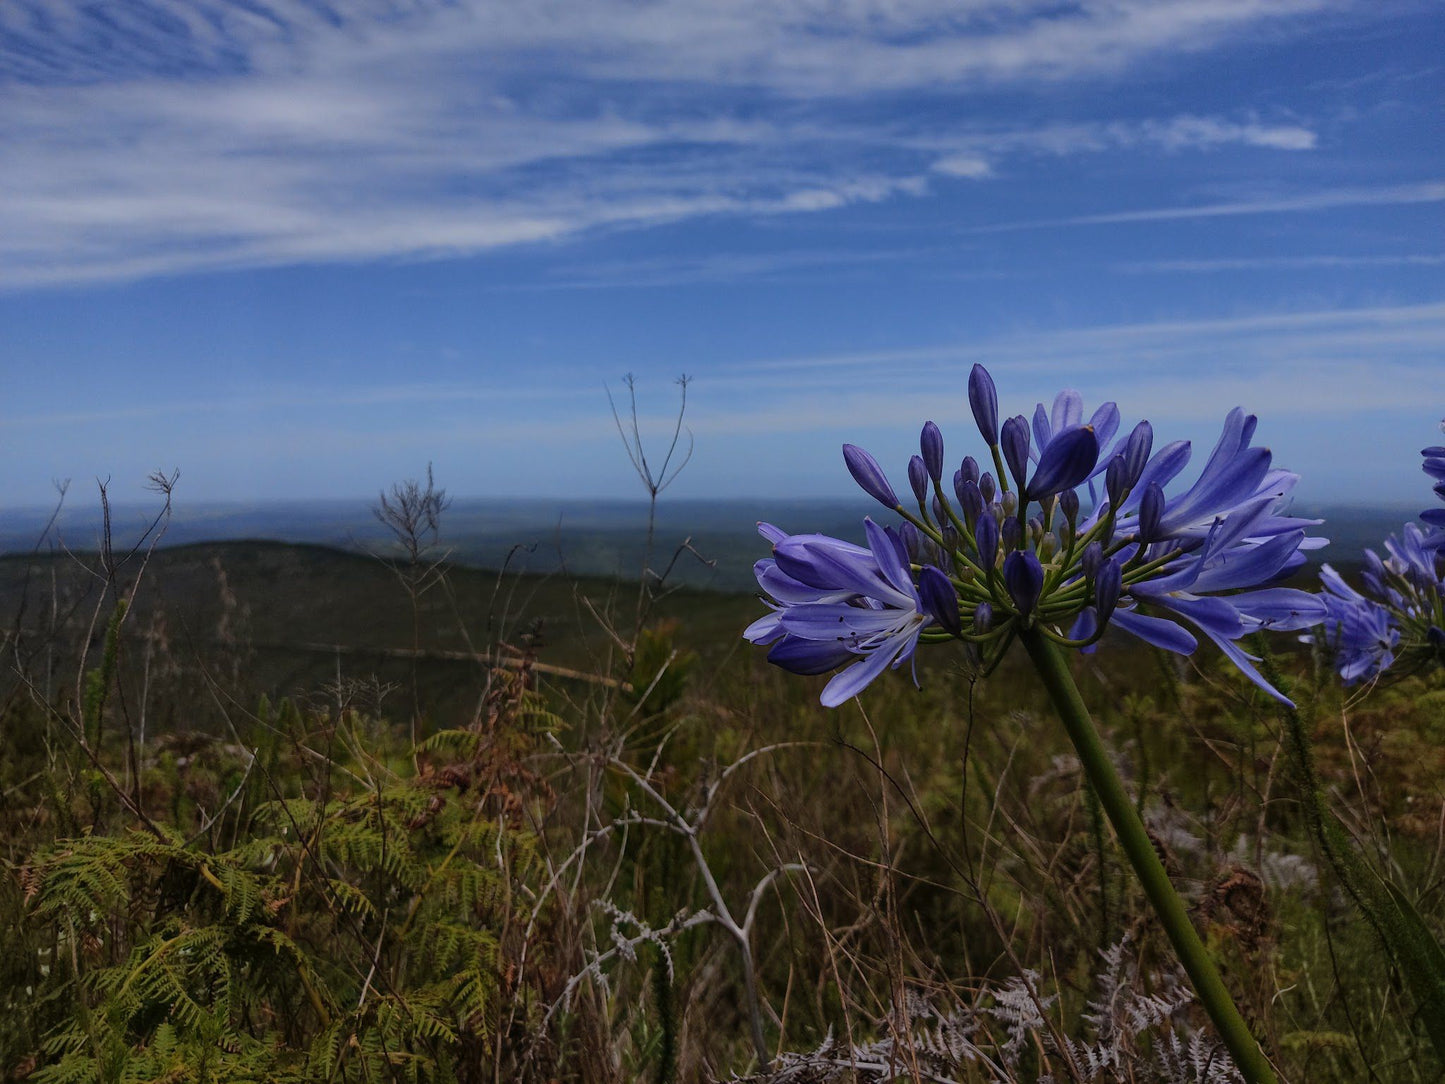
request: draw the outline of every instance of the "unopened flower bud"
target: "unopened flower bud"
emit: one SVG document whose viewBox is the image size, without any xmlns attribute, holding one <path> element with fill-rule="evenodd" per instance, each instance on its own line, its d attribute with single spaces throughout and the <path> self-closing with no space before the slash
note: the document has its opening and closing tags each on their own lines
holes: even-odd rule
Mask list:
<svg viewBox="0 0 1445 1084">
<path fill-rule="evenodd" d="M 1012 491 L 1004 494 L 1001 498 L 1001 504 L 1006 515 L 1013 515 L 1017 512 L 1019 504 L 1017 494 Z"/>
<path fill-rule="evenodd" d="M 904 522 L 898 529 L 899 536 L 902 541 L 910 562 L 914 564 L 923 564 L 923 556 L 922 537 L 912 523 Z"/>
<path fill-rule="evenodd" d="M 991 605 L 986 602 L 982 602 L 975 608 L 973 620 L 974 631 L 978 633 L 987 633 L 992 626 L 993 612 Z"/>
<path fill-rule="evenodd" d="M 986 572 L 996 566 L 999 541 L 999 529 L 997 521 L 990 514 L 979 517 L 975 530 L 975 539 L 980 567 Z"/>
<path fill-rule="evenodd" d="M 986 503 L 977 484 L 972 481 L 966 481 L 959 488 L 957 493 L 961 511 L 965 524 L 972 530 L 985 509 Z"/>
<path fill-rule="evenodd" d="M 932 565 L 923 567 L 918 578 L 919 598 L 926 610 L 938 624 L 951 634 L 958 635 L 962 630 L 957 592 L 947 576 Z"/>
<path fill-rule="evenodd" d="M 981 476 L 978 483 L 981 494 L 986 502 L 992 502 L 997 491 L 997 486 L 995 480 L 990 472 L 984 472 Z"/>
<path fill-rule="evenodd" d="M 928 491 L 928 478 L 925 464 L 920 456 L 915 455 L 910 458 L 907 472 L 910 485 L 917 500 L 922 503 L 926 498 Z"/>
<path fill-rule="evenodd" d="M 1039 500 L 1080 484 L 1087 478 L 1097 462 L 1099 451 L 1098 441 L 1091 426 L 1084 425 L 1070 427 L 1055 435 L 1041 454 L 1037 468 L 1025 494 L 1029 500 Z"/>
<path fill-rule="evenodd" d="M 1140 502 L 1138 517 L 1138 539 L 1141 544 L 1147 544 L 1156 540 L 1165 505 L 1165 497 L 1162 487 L 1156 482 L 1150 482 Z"/>
<path fill-rule="evenodd" d="M 1127 463 L 1122 455 L 1116 455 L 1108 463 L 1105 473 L 1105 488 L 1110 507 L 1117 513 L 1129 489 Z"/>
<path fill-rule="evenodd" d="M 958 532 L 952 523 L 945 523 L 941 529 L 943 554 L 947 567 L 952 568 L 952 555 L 961 549 L 962 541 Z"/>
<path fill-rule="evenodd" d="M 1019 492 L 1026 491 L 1028 479 L 1027 473 L 1030 445 L 1030 435 L 1027 421 L 1020 415 L 1011 418 L 1004 422 L 1000 434 L 1000 442 L 1004 459 Z"/>
<path fill-rule="evenodd" d="M 960 470 L 966 480 L 977 482 L 980 476 L 980 469 L 976 460 L 971 456 L 966 456 L 963 460 Z"/>
<path fill-rule="evenodd" d="M 1010 553 L 1018 549 L 1023 537 L 1023 529 L 1017 517 L 1010 515 L 1005 518 L 1000 528 L 1000 540 L 1005 553 Z"/>
<path fill-rule="evenodd" d="M 942 475 L 944 452 L 942 434 L 934 422 L 928 420 L 923 427 L 920 437 L 920 451 L 929 476 L 936 485 L 940 484 Z"/>
<path fill-rule="evenodd" d="M 1003 570 L 1005 586 L 1020 615 L 1026 617 L 1031 613 L 1039 598 L 1043 584 L 1044 574 L 1040 562 L 1033 553 L 1025 550 L 1010 553 L 1005 560 Z"/>
<path fill-rule="evenodd" d="M 1149 458 L 1152 447 L 1152 427 L 1147 420 L 1138 423 L 1127 439 L 1120 454 L 1123 460 L 1124 484 L 1126 488 L 1132 488 L 1138 481 Z"/>
<path fill-rule="evenodd" d="M 972 412 L 984 441 L 991 447 L 998 444 L 997 397 L 995 385 L 987 370 L 981 364 L 974 364 L 968 380 L 968 395 Z"/>
<path fill-rule="evenodd" d="M 1042 534 L 1037 543 L 1039 557 L 1042 561 L 1046 561 L 1053 557 L 1059 550 L 1059 540 L 1056 534 L 1050 531 Z"/>
<path fill-rule="evenodd" d="M 1095 540 L 1090 542 L 1084 547 L 1080 559 L 1081 566 L 1087 578 L 1092 579 L 1096 578 L 1100 567 L 1103 561 L 1103 548 L 1099 541 Z"/>
<path fill-rule="evenodd" d="M 1076 491 L 1072 489 L 1067 489 L 1059 496 L 1059 506 L 1068 524 L 1072 527 L 1076 521 L 1080 508 L 1080 501 Z"/>
<path fill-rule="evenodd" d="M 1118 601 L 1122 586 L 1122 568 L 1118 561 L 1111 558 L 1099 568 L 1095 581 L 1095 592 L 1098 621 L 1101 626 L 1106 625 Z"/>
<path fill-rule="evenodd" d="M 843 451 L 846 465 L 851 475 L 864 491 L 890 509 L 897 508 L 899 503 L 893 490 L 877 461 L 863 449 L 850 444 L 843 444 Z"/>
</svg>

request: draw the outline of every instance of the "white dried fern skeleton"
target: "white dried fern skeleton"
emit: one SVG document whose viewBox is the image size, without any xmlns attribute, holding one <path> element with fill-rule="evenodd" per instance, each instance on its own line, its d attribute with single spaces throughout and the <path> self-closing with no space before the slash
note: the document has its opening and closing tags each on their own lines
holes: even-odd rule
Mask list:
<svg viewBox="0 0 1445 1084">
<path fill-rule="evenodd" d="M 1167 1084 L 1244 1084 L 1222 1044 L 1192 1026 L 1183 1014 L 1194 998 L 1179 972 L 1150 973 L 1142 983 L 1127 937 L 1101 953 L 1103 965 L 1095 981 L 1096 988 L 1082 1015 L 1090 1037 L 1077 1039 L 1059 1035 L 1043 1015 L 1057 1000 L 1038 991 L 1039 974 L 1029 971 L 983 990 L 974 1005 L 958 1005 L 947 1012 L 910 990 L 887 1022 L 888 1037 L 848 1047 L 839 1045 L 831 1033 L 815 1051 L 781 1054 L 770 1072 L 734 1080 L 736 1084 L 884 1084 L 895 1081 L 948 1082 L 957 1080 L 966 1065 L 996 1084 L 1036 1079 L 1039 1084 L 1061 1084 L 1065 1079 L 1091 1084 L 1146 1080 Z M 1027 1051 L 1046 1051 L 1055 1072 L 1032 1078 L 1024 1076 Z"/>
</svg>

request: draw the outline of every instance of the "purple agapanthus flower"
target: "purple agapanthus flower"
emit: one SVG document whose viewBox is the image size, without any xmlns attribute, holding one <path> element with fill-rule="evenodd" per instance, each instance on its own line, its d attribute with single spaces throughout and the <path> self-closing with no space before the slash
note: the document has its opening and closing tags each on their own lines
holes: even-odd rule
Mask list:
<svg viewBox="0 0 1445 1084">
<path fill-rule="evenodd" d="M 819 673 L 846 666 L 825 688 L 823 703 L 841 704 L 889 667 L 911 659 L 918 644 L 951 639 L 965 640 L 986 670 L 996 664 L 1019 631 L 1030 628 L 1063 645 L 1090 651 L 1108 627 L 1117 627 L 1156 646 L 1187 654 L 1198 648 L 1194 629 L 1215 643 L 1251 681 L 1282 701 L 1238 643 L 1255 630 L 1302 630 L 1326 620 L 1326 604 L 1317 596 L 1277 585 L 1304 562 L 1303 551 L 1325 544 L 1305 531 L 1320 521 L 1291 517 L 1286 508 L 1298 476 L 1273 467 L 1270 450 L 1252 444 L 1257 419 L 1238 408 L 1227 416 L 1218 443 L 1192 484 L 1170 491 L 1192 456 L 1188 441 L 1153 447 L 1153 427 L 1143 421 L 1120 437 L 1120 410 L 1109 401 L 1086 416 L 1082 396 L 1069 389 L 1031 414 L 1000 418 L 994 379 L 979 365 L 968 379 L 969 405 L 994 467 L 988 472 L 971 456 L 953 473 L 943 469 L 943 434 L 929 421 L 908 472 L 917 515 L 903 507 L 880 464 L 860 448 L 845 445 L 845 464 L 863 489 L 907 520 L 907 541 L 868 520 L 867 549 L 822 536 L 788 536 L 765 527 L 775 555 L 757 564 L 757 575 L 774 611 L 749 628 L 747 639 L 771 645 L 769 660 L 796 672 Z"/>
<path fill-rule="evenodd" d="M 1445 509 L 1429 509 L 1419 516 L 1429 529 L 1425 531 L 1412 522 L 1384 541 L 1385 558 L 1370 550 L 1365 550 L 1361 592 L 1349 586 L 1336 571 L 1326 564 L 1321 573 L 1327 613 L 1320 632 L 1304 639 L 1319 642 L 1334 655 L 1334 666 L 1346 684 L 1375 679 L 1388 669 L 1403 664 L 1408 668 L 1445 664 L 1445 528 Z M 1423 470 L 1434 479 L 1445 478 L 1445 447 L 1429 447 L 1422 450 Z M 1436 494 L 1445 499 L 1445 483 L 1436 483 Z"/>
<path fill-rule="evenodd" d="M 754 568 L 760 584 L 774 601 L 775 611 L 750 625 L 744 635 L 750 642 L 771 645 L 768 660 L 795 673 L 816 674 L 847 666 L 824 687 L 822 704 L 833 708 L 856 695 L 889 666 L 895 668 L 912 659 L 921 632 L 942 614 L 944 624 L 957 626 L 957 599 L 946 576 L 936 569 L 923 567 L 923 591 L 914 581 L 907 552 L 897 533 L 869 519 L 864 524 L 869 546 L 865 549 L 821 535 L 788 535 L 767 524 L 759 524 L 760 532 L 773 543 L 773 558 L 759 561 Z"/>
<path fill-rule="evenodd" d="M 1434 480 L 1433 491 L 1441 501 L 1445 501 L 1445 446 L 1431 446 L 1422 450 L 1423 463 L 1421 468 Z M 1431 548 L 1438 549 L 1445 546 L 1445 508 L 1432 508 L 1422 511 L 1419 518 L 1432 529 L 1427 541 Z M 1445 421 L 1441 421 L 1441 429 L 1445 432 Z"/>
<path fill-rule="evenodd" d="M 1326 607 L 1326 616 L 1320 632 L 1302 638 L 1307 642 L 1320 641 L 1334 653 L 1336 668 L 1346 685 L 1373 679 L 1392 666 L 1400 639 L 1399 628 L 1387 608 L 1350 587 L 1329 564 L 1321 568 L 1321 580 L 1326 590 L 1322 597 Z"/>
</svg>

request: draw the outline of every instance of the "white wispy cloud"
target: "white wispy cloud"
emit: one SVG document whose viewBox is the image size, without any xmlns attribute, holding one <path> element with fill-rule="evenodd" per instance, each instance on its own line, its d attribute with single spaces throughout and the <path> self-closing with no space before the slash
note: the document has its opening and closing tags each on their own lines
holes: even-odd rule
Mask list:
<svg viewBox="0 0 1445 1084">
<path fill-rule="evenodd" d="M 1294 256 L 1252 256 L 1188 259 L 1169 259 L 1123 262 L 1110 265 L 1116 270 L 1131 273 L 1216 273 L 1261 270 L 1329 270 L 1374 269 L 1396 267 L 1432 267 L 1445 266 L 1445 254 L 1415 254 L 1344 255 L 1336 254 L 1318 254 Z"/>
<path fill-rule="evenodd" d="M 942 177 L 985 180 L 1008 155 L 1150 147 L 1170 151 L 1238 145 L 1285 151 L 1310 149 L 1315 132 L 1300 123 L 1198 115 L 984 132 L 941 118 L 931 133 L 878 123 L 865 106 L 879 95 L 948 92 L 1001 84 L 1035 85 L 1120 72 L 1141 61 L 1207 49 L 1248 36 L 1292 31 L 1357 9 L 1354 0 L 1089 0 L 1063 9 L 1048 0 L 689 0 L 660 6 L 610 0 L 308 2 L 304 0 L 139 0 L 103 8 L 54 0 L 9 0 L 0 14 L 0 286 L 133 278 L 198 269 L 461 254 L 620 226 L 643 226 L 701 216 L 806 213 L 923 194 Z"/>
<path fill-rule="evenodd" d="M 795 426 L 873 425 L 915 423 L 924 416 L 967 418 L 962 376 L 973 362 L 986 363 L 999 379 L 1006 375 L 1023 403 L 1050 397 L 1063 386 L 1078 387 L 1095 401 L 1113 397 L 1138 412 L 1166 418 L 1208 419 L 1245 400 L 1281 415 L 1344 414 L 1367 409 L 1413 409 L 1437 395 L 1439 359 L 1445 352 L 1445 301 L 1419 305 L 1256 313 L 1227 317 L 1040 330 L 984 337 L 966 342 L 902 346 L 897 349 L 756 360 L 735 365 L 716 383 L 747 391 L 751 402 L 768 401 L 776 417 L 748 408 L 724 423 L 765 430 L 796 411 Z M 939 396 L 939 387 L 958 388 L 957 394 Z"/>
<path fill-rule="evenodd" d="M 1346 207 L 1408 205 L 1445 202 L 1445 181 L 1432 180 L 1419 183 L 1362 188 L 1345 188 L 1306 192 L 1287 196 L 1179 206 L 1142 208 L 1060 218 L 990 224 L 971 228 L 970 232 L 983 233 L 1050 228 L 1066 226 L 1137 223 L 1268 214 L 1308 213 Z"/>
</svg>

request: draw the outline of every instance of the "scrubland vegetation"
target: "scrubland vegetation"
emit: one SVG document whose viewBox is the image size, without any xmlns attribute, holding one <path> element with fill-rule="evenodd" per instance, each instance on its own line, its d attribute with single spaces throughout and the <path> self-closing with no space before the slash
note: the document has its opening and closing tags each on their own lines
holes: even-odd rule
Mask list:
<svg viewBox="0 0 1445 1084">
<path fill-rule="evenodd" d="M 778 672 L 738 639 L 756 599 L 559 577 L 544 580 L 449 567 L 430 546 L 375 562 L 319 549 L 236 544 L 154 551 L 12 555 L 0 562 L 7 625 L 0 723 L 0 1069 L 10 1081 L 331 1080 L 1223 1081 L 1236 1079 L 1135 884 L 1035 678 L 1021 659 L 977 683 L 962 652 L 930 651 L 914 683 L 900 671 L 837 712 L 817 706 L 819 683 Z M 1347 693 L 1306 649 L 1277 659 L 1300 708 L 1297 727 L 1254 685 L 1202 652 L 1187 661 L 1113 639 L 1073 668 L 1168 869 L 1255 1035 L 1288 1081 L 1440 1080 L 1423 1012 L 1313 830 L 1307 760 L 1353 861 L 1399 891 L 1439 931 L 1445 831 L 1445 685 L 1438 673 Z"/>
</svg>

